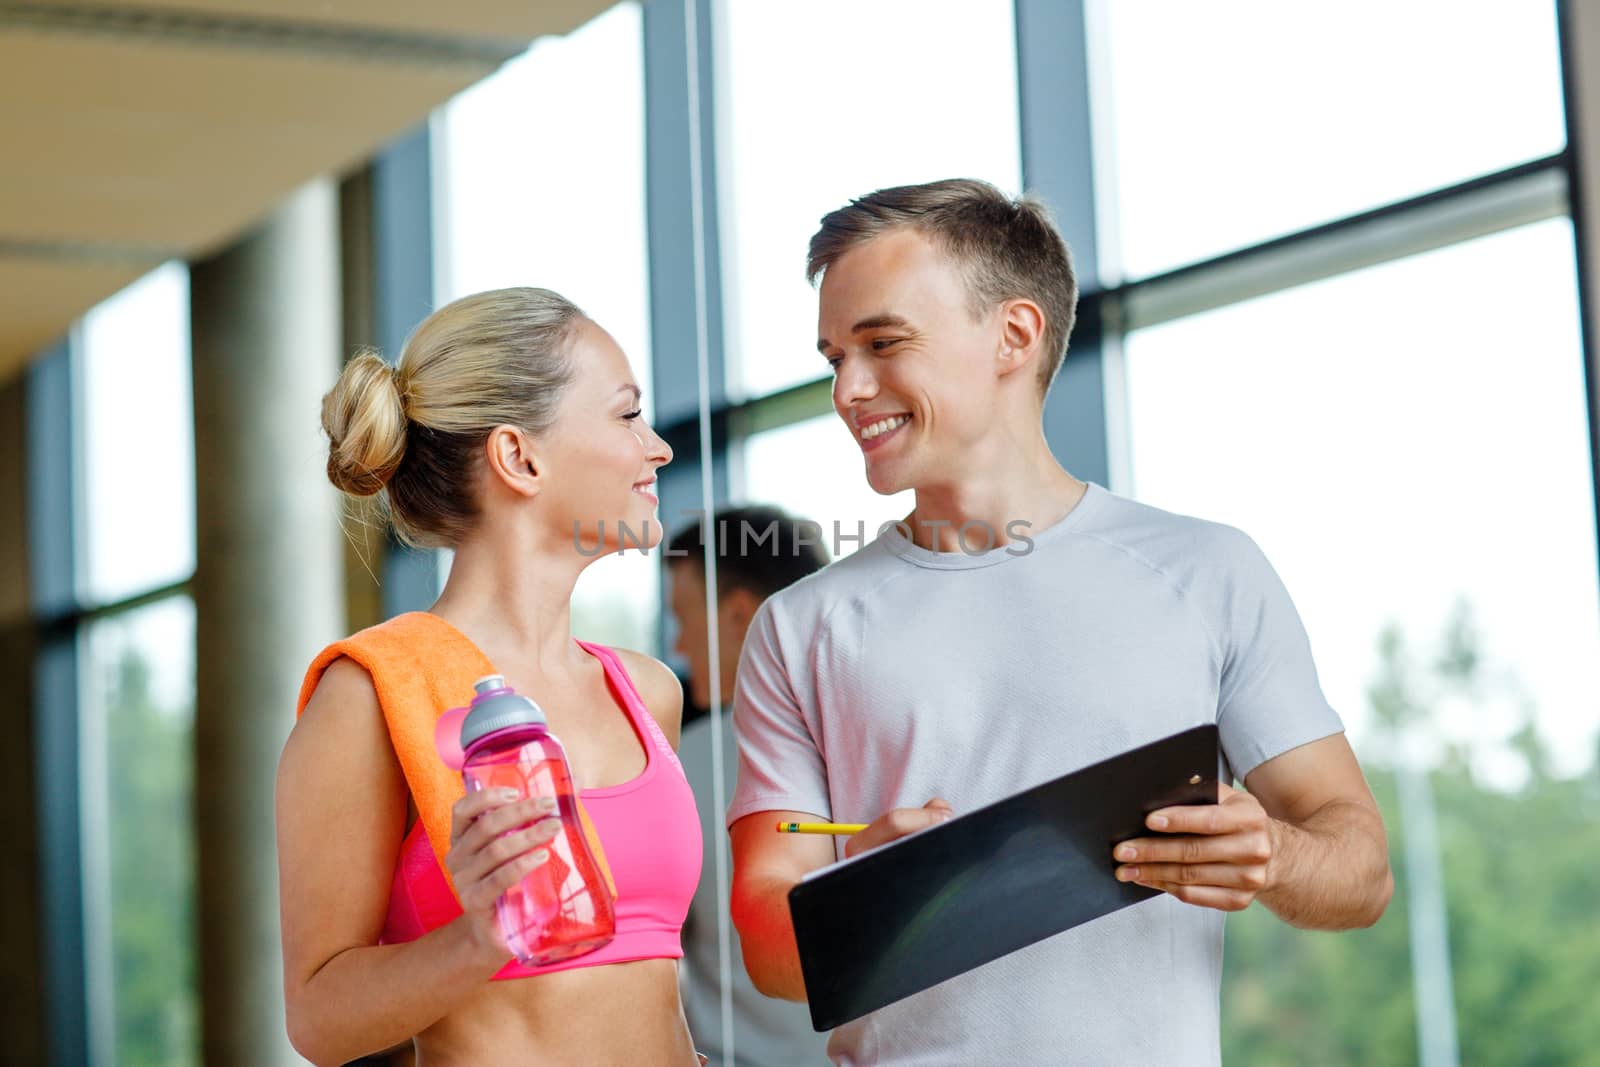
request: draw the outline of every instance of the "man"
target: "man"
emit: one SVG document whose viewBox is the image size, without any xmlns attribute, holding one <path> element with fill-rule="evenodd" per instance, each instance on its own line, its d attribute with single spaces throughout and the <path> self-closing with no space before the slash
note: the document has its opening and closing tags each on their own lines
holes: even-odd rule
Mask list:
<svg viewBox="0 0 1600 1067">
<path fill-rule="evenodd" d="M 838 859 L 833 840 L 773 833 L 775 820 L 871 821 L 842 848 L 849 856 L 1190 726 L 1217 722 L 1229 773 L 1248 791 L 1222 787 L 1220 805 L 1155 811 L 1146 825 L 1167 835 L 1124 843 L 1107 868 L 1167 893 L 1040 942 L 835 1030 L 828 1049 L 837 1064 L 1216 1064 L 1223 916 L 1257 900 L 1294 925 L 1335 930 L 1372 924 L 1392 894 L 1384 826 L 1336 715 L 1321 694 L 1303 627 L 1283 586 L 1255 544 L 1238 530 L 1146 507 L 1074 478 L 1051 455 L 1042 430 L 1043 399 L 1064 357 L 1077 297 L 1068 251 L 1041 205 L 968 180 L 878 191 L 828 215 L 810 245 L 809 276 L 821 279 L 818 347 L 834 374 L 833 405 L 862 450 L 868 481 L 879 494 L 914 489 L 915 507 L 904 523 L 812 580 L 768 600 L 752 625 L 738 674 L 734 714 L 740 739 L 740 782 L 728 815 L 734 856 L 733 914 L 754 985 L 773 996 L 805 998 L 785 894 L 807 872 Z"/>
<path fill-rule="evenodd" d="M 826 1038 L 814 1032 L 805 1006 L 765 997 L 753 988 L 742 964 L 736 937 L 732 948 L 733 1060 L 728 1059 L 721 1028 L 716 868 L 709 850 L 723 831 L 723 812 L 714 806 L 710 701 L 711 671 L 716 670 L 724 700 L 732 694 L 737 663 L 749 624 L 765 598 L 828 564 L 826 550 L 806 539 L 796 519 L 773 507 L 748 507 L 723 510 L 714 516 L 711 525 L 717 552 L 716 625 L 720 662 L 710 664 L 703 529 L 699 523 L 678 532 L 668 544 L 669 607 L 677 628 L 675 651 L 688 663 L 690 701 L 698 716 L 686 709 L 678 754 L 695 795 L 708 852 L 684 928 L 680 985 L 691 1034 L 713 1067 L 798 1067 L 824 1062 Z M 720 715 L 725 753 L 725 797 L 732 797 L 737 754 L 730 715 Z"/>
</svg>

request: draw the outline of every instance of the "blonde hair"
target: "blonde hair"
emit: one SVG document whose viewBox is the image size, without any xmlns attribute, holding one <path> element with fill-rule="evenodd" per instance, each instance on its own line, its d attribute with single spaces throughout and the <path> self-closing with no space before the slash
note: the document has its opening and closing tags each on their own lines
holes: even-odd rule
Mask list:
<svg viewBox="0 0 1600 1067">
<path fill-rule="evenodd" d="M 1044 204 L 1030 196 L 1012 198 L 990 183 L 973 179 L 951 179 L 923 184 L 880 189 L 824 216 L 808 247 L 807 279 L 814 284 L 842 255 L 884 233 L 903 228 L 913 228 L 928 237 L 966 275 L 972 315 L 978 317 L 1004 301 L 1018 297 L 1035 301 L 1044 312 L 1045 326 L 1038 382 L 1041 396 L 1046 395 L 1064 359 L 1076 312 L 1078 289 L 1068 248 Z"/>
<path fill-rule="evenodd" d="M 382 493 L 382 505 L 399 538 L 408 544 L 433 547 L 458 545 L 474 527 L 479 513 L 476 489 L 483 445 L 493 427 L 510 424 L 539 435 L 554 423 L 561 397 L 574 376 L 566 348 L 583 311 L 556 293 L 540 288 L 507 288 L 464 297 L 436 311 L 417 327 L 393 368 L 371 351 L 354 356 L 322 403 L 322 425 L 330 440 L 327 476 L 343 492 L 360 498 Z"/>
</svg>

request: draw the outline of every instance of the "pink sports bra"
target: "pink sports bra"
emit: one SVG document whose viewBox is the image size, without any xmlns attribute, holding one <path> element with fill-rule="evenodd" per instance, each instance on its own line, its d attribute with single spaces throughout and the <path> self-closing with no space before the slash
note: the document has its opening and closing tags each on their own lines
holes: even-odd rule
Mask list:
<svg viewBox="0 0 1600 1067">
<path fill-rule="evenodd" d="M 622 663 L 610 648 L 579 641 L 581 647 L 601 661 L 611 692 L 626 713 L 646 753 L 646 766 L 639 776 L 618 786 L 581 790 L 582 801 L 604 848 L 616 887 L 616 932 L 612 941 L 592 953 L 545 967 L 528 967 L 512 959 L 494 978 L 498 980 L 526 977 L 561 970 L 650 958 L 681 958 L 680 932 L 700 875 L 702 848 L 696 804 L 675 752 L 642 701 Z M 392 885 L 382 944 L 411 941 L 453 920 L 462 910 L 446 880 L 422 822 L 419 818 L 404 840 Z"/>
</svg>

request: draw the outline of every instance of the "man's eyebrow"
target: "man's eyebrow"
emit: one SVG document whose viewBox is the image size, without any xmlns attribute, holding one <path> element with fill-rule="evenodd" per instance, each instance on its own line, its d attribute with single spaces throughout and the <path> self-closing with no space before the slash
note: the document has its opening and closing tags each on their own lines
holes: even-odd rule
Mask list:
<svg viewBox="0 0 1600 1067">
<path fill-rule="evenodd" d="M 852 335 L 869 330 L 890 327 L 906 327 L 910 325 L 909 321 L 900 315 L 889 313 L 881 313 L 861 320 L 854 324 L 851 330 Z M 819 339 L 817 346 L 819 351 L 824 353 L 831 346 L 827 338 Z"/>
<path fill-rule="evenodd" d="M 889 327 L 903 327 L 911 325 L 904 317 L 891 313 L 881 313 L 857 322 L 852 328 L 852 333 L 858 333 L 868 330 Z"/>
</svg>

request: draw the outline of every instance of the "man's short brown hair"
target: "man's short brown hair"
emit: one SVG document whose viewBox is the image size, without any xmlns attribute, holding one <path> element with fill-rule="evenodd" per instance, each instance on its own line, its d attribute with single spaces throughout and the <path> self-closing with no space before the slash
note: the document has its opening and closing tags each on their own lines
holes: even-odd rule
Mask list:
<svg viewBox="0 0 1600 1067">
<path fill-rule="evenodd" d="M 808 248 L 807 279 L 815 285 L 828 267 L 853 248 L 890 231 L 909 227 L 927 236 L 967 277 L 973 316 L 979 316 L 1007 299 L 1025 298 L 1036 302 L 1045 314 L 1044 350 L 1039 379 L 1041 395 L 1047 392 L 1063 360 L 1076 313 L 1077 287 L 1069 251 L 1044 204 L 1031 197 L 1012 198 L 988 182 L 971 179 L 953 179 L 883 189 L 854 200 L 824 217 Z"/>
</svg>

